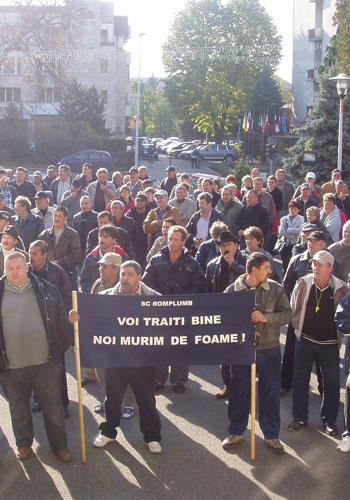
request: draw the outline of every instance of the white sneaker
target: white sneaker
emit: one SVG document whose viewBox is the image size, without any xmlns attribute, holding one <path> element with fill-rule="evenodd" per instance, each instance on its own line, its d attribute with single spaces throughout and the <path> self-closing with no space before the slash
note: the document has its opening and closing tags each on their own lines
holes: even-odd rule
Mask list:
<svg viewBox="0 0 350 500">
<path fill-rule="evenodd" d="M 152 441 L 147 443 L 146 443 L 149 450 L 152 454 L 159 454 L 163 451 L 162 450 L 160 443 L 156 441 Z"/>
<path fill-rule="evenodd" d="M 96 437 L 93 442 L 93 446 L 96 447 L 101 448 L 108 444 L 108 443 L 116 441 L 115 440 L 115 439 L 107 437 L 100 432 Z"/>
<path fill-rule="evenodd" d="M 342 452 L 347 453 L 345 452 L 350 452 L 350 436 L 348 435 L 343 437 L 341 442 L 338 445 L 336 449 Z"/>
</svg>

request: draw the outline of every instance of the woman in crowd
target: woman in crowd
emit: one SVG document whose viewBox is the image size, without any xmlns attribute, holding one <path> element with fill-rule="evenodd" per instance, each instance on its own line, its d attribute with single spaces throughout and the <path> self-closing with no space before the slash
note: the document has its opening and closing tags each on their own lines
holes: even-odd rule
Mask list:
<svg viewBox="0 0 350 500">
<path fill-rule="evenodd" d="M 303 225 L 304 221 L 304 216 L 299 215 L 300 209 L 300 203 L 296 200 L 291 200 L 288 206 L 289 214 L 281 218 L 281 222 L 278 231 L 281 238 L 281 244 L 280 253 L 282 257 L 284 270 L 286 271 L 290 260 L 293 247 L 297 242 L 298 237 Z"/>
<path fill-rule="evenodd" d="M 253 178 L 249 175 L 245 175 L 242 179 L 242 184 L 240 194 L 240 199 L 242 200 L 249 190 L 253 189 Z"/>
<path fill-rule="evenodd" d="M 323 196 L 323 209 L 321 210 L 320 217 L 321 220 L 327 228 L 328 232 L 334 243 L 340 241 L 340 233 L 342 224 L 341 217 L 339 210 L 336 205 L 335 195 L 328 193 Z"/>
</svg>

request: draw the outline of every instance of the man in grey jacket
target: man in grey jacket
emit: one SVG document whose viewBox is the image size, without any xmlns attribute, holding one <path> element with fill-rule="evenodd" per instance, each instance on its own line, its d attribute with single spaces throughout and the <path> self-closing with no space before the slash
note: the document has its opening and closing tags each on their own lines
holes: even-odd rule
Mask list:
<svg viewBox="0 0 350 500">
<path fill-rule="evenodd" d="M 258 388 L 259 396 L 259 423 L 264 436 L 264 444 L 273 452 L 277 454 L 283 453 L 284 449 L 279 439 L 280 423 L 280 394 L 281 372 L 281 356 L 279 339 L 280 335 L 280 327 L 288 323 L 291 318 L 291 308 L 282 286 L 275 281 L 267 279 L 271 271 L 269 258 L 261 252 L 254 252 L 248 259 L 246 265 L 246 274 L 240 276 L 235 282 L 226 289 L 225 293 L 242 290 L 255 289 L 255 308 L 251 315 L 251 319 L 256 327 L 256 358 L 257 372 L 259 376 Z M 228 413 L 230 424 L 228 430 L 229 436 L 221 443 L 224 449 L 228 451 L 244 440 L 243 434 L 248 424 L 250 397 L 250 365 L 231 365 L 231 376 Z"/>
</svg>

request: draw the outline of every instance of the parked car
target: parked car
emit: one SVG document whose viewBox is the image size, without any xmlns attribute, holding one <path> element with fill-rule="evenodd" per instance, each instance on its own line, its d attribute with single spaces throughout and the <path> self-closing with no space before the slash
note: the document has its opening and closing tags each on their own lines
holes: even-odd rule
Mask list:
<svg viewBox="0 0 350 500">
<path fill-rule="evenodd" d="M 113 170 L 113 161 L 111 155 L 107 151 L 95 150 L 84 150 L 69 156 L 62 158 L 57 162 L 57 166 L 64 164 L 70 166 L 71 171 L 80 171 L 84 163 L 89 163 L 92 165 L 94 173 L 99 168 L 107 168 L 107 170 Z"/>
<path fill-rule="evenodd" d="M 191 159 L 192 153 L 198 146 L 196 144 L 190 143 L 192 144 L 189 144 L 181 150 L 176 152 L 177 153 L 175 157 L 179 159 Z"/>
<path fill-rule="evenodd" d="M 222 160 L 228 163 L 233 163 L 234 160 L 238 159 L 239 154 L 237 150 L 231 145 L 219 144 L 209 144 L 198 149 L 200 155 L 202 159 L 207 160 Z"/>
</svg>

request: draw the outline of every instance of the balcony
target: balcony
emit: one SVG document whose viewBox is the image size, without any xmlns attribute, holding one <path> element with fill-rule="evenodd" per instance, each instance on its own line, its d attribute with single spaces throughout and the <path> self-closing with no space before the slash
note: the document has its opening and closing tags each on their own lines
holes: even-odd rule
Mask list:
<svg viewBox="0 0 350 500">
<path fill-rule="evenodd" d="M 323 37 L 323 32 L 322 28 L 313 28 L 315 29 L 308 30 L 308 38 L 309 42 L 321 42 Z"/>
</svg>

